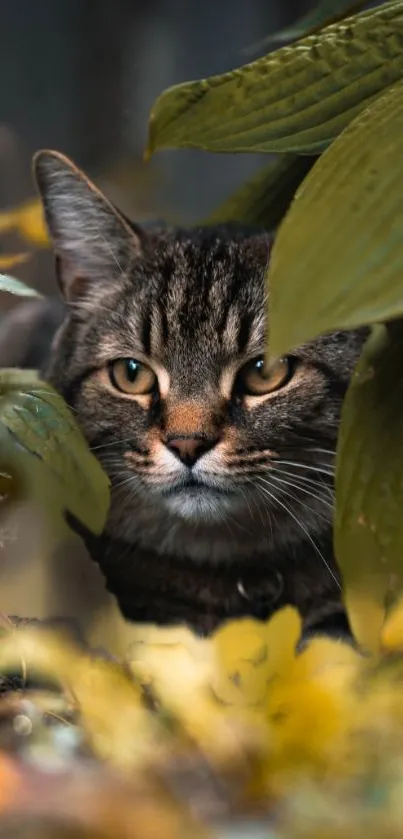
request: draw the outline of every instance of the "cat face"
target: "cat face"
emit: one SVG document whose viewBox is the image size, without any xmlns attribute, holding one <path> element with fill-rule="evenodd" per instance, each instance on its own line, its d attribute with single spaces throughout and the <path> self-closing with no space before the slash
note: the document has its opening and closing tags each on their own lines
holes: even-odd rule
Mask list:
<svg viewBox="0 0 403 839">
<path fill-rule="evenodd" d="M 144 231 L 128 223 L 68 160 L 53 153 L 43 153 L 37 158 L 36 173 L 59 265 L 59 281 L 67 303 L 67 317 L 56 339 L 47 376 L 72 406 L 92 448 L 112 479 L 112 504 L 108 529 L 127 539 L 155 539 L 158 548 L 174 538 L 176 549 L 190 537 L 210 545 L 230 543 L 229 553 L 253 535 L 255 544 L 274 547 L 304 536 L 311 539 L 328 527 L 332 511 L 332 484 L 335 448 L 342 398 L 362 343 L 361 333 L 339 333 L 319 339 L 264 368 L 263 360 L 267 323 L 265 276 L 272 240 L 266 235 L 225 228 Z"/>
</svg>

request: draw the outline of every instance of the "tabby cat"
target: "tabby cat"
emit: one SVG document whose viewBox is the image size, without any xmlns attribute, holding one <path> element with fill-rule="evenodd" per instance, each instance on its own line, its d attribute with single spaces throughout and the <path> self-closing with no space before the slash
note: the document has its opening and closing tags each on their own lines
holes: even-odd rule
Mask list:
<svg viewBox="0 0 403 839">
<path fill-rule="evenodd" d="M 83 533 L 91 555 L 99 564 L 127 619 L 165 623 L 187 622 L 201 632 L 209 632 L 224 618 L 250 614 L 264 618 L 286 602 L 298 605 L 308 628 L 341 615 L 340 590 L 332 550 L 332 520 L 334 456 L 342 399 L 362 345 L 363 332 L 340 332 L 312 341 L 273 363 L 267 374 L 262 363 L 267 325 L 265 279 L 272 241 L 268 233 L 234 227 L 146 230 L 128 221 L 69 160 L 57 152 L 44 151 L 35 156 L 35 174 L 56 256 L 58 280 L 66 305 L 64 322 L 55 337 L 45 375 L 70 404 L 92 449 L 110 477 L 112 488 L 111 508 L 105 532 L 100 538 Z"/>
</svg>

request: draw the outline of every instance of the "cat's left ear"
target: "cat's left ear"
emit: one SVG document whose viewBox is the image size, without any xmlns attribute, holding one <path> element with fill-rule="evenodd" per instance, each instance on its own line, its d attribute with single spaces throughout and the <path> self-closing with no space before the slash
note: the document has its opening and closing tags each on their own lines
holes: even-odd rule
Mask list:
<svg viewBox="0 0 403 839">
<path fill-rule="evenodd" d="M 45 150 L 37 153 L 33 161 L 34 174 L 44 209 L 45 218 L 58 263 L 59 282 L 64 298 L 71 300 L 85 293 L 88 287 L 112 282 L 127 270 L 142 248 L 140 232 L 135 231 L 98 189 L 73 162 L 58 152 Z"/>
</svg>

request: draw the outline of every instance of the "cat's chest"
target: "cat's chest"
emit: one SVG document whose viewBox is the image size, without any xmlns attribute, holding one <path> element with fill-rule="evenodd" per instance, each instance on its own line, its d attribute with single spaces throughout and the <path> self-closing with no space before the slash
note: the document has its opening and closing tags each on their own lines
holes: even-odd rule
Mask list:
<svg viewBox="0 0 403 839">
<path fill-rule="evenodd" d="M 194 562 L 188 558 L 182 559 L 175 555 L 158 552 L 137 543 L 128 543 L 107 533 L 97 537 L 87 532 L 84 537 L 91 556 L 99 565 L 105 577 L 108 590 L 116 596 L 121 612 L 127 620 L 138 622 L 150 622 L 164 625 L 187 624 L 200 634 L 208 634 L 228 619 L 250 616 L 265 620 L 283 605 L 294 604 L 299 608 L 307 626 L 317 619 L 340 609 L 340 593 L 329 575 L 315 578 L 311 555 L 302 549 L 298 558 L 286 555 L 262 557 L 252 553 L 247 561 L 243 560 L 217 563 Z"/>
<path fill-rule="evenodd" d="M 134 512 L 129 516 L 119 499 L 115 497 L 113 500 L 107 529 L 109 534 L 162 557 L 169 556 L 197 565 L 206 564 L 215 566 L 232 562 L 247 562 L 252 557 L 269 555 L 272 549 L 272 534 L 269 529 L 240 519 L 232 522 L 227 520 L 212 523 L 203 521 L 189 523 L 169 513 L 156 504 L 148 502 L 143 505 L 139 502 Z"/>
</svg>

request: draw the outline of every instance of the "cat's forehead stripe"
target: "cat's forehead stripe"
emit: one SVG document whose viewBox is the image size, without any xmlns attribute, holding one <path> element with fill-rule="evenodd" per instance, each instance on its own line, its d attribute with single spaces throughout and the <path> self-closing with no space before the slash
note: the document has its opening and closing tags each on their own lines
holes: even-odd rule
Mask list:
<svg viewBox="0 0 403 839">
<path fill-rule="evenodd" d="M 262 352 L 265 332 L 264 281 L 264 263 L 253 256 L 245 243 L 216 241 L 210 246 L 190 239 L 174 241 L 167 239 L 158 245 L 150 258 L 133 267 L 133 274 L 125 283 L 126 294 L 115 295 L 108 304 L 103 300 L 108 329 L 97 329 L 98 345 L 97 357 L 105 354 L 107 344 L 114 357 L 122 354 L 135 355 L 139 352 L 143 357 L 153 359 L 182 375 L 197 357 L 199 366 L 207 365 L 213 373 L 214 366 L 229 363 L 247 354 Z"/>
<path fill-rule="evenodd" d="M 232 306 L 228 310 L 222 334 L 222 342 L 224 347 L 229 351 L 233 350 L 234 346 L 236 346 L 238 342 L 238 337 L 241 327 L 241 321 L 239 312 L 236 307 Z"/>
<path fill-rule="evenodd" d="M 261 352 L 265 334 L 265 318 L 248 310 L 237 301 L 226 306 L 226 296 L 209 309 L 202 319 L 190 289 L 183 282 L 177 284 L 175 289 L 167 289 L 167 296 L 164 300 L 161 296 L 139 314 L 140 320 L 127 324 L 134 337 L 139 338 L 144 354 L 162 360 L 165 354 L 176 350 L 180 341 L 182 349 L 186 343 L 191 347 L 205 344 L 207 355 L 218 351 L 239 356 L 254 351 Z"/>
<path fill-rule="evenodd" d="M 146 355 L 151 355 L 152 349 L 151 331 L 152 329 L 152 320 L 153 314 L 149 305 L 145 310 L 143 314 L 140 328 L 141 330 L 140 340 Z"/>
<path fill-rule="evenodd" d="M 267 332 L 265 312 L 259 312 L 253 317 L 249 333 L 248 339 L 244 347 L 244 351 L 250 355 L 254 353 L 258 354 L 263 351 Z"/>
<path fill-rule="evenodd" d="M 159 356 L 163 347 L 164 341 L 163 321 L 160 307 L 154 307 L 152 312 L 150 330 L 150 355 Z"/>
</svg>

